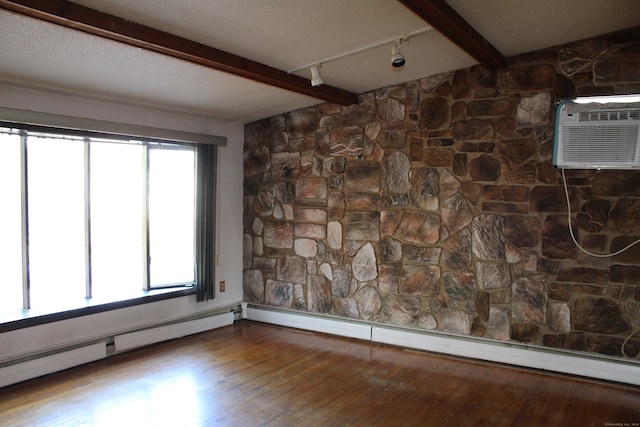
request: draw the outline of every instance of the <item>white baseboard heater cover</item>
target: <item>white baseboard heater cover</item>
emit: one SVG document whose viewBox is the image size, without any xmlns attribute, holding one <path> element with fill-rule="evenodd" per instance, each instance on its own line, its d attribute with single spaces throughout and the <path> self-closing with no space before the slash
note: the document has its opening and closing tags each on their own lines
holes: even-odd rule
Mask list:
<svg viewBox="0 0 640 427">
<path fill-rule="evenodd" d="M 234 316 L 233 312 L 230 312 L 222 314 L 156 327 L 119 335 L 114 337 L 115 353 L 121 352 L 135 348 L 159 342 L 182 337 L 229 325 L 234 322 Z"/>
<path fill-rule="evenodd" d="M 566 374 L 636 385 L 640 385 L 640 364 L 604 358 L 577 355 L 565 352 L 505 342 L 501 342 L 436 333 L 417 331 L 350 321 L 300 313 L 277 311 L 265 308 L 248 307 L 248 320 L 360 339 L 407 348 L 487 361 Z"/>
<path fill-rule="evenodd" d="M 30 359 L 6 366 L 0 368 L 0 387 L 6 386 L 98 360 L 107 357 L 107 344 L 106 340 L 84 346 L 49 354 L 35 355 Z M 234 322 L 234 312 L 226 313 L 159 326 L 114 336 L 115 352 L 122 352 L 130 349 L 181 337 L 229 325 Z"/>
<path fill-rule="evenodd" d="M 13 365 L 6 366 L 0 369 L 0 387 L 2 387 L 38 377 L 94 361 L 105 358 L 107 354 L 105 342 L 101 342 L 90 345 L 34 359 Z"/>
</svg>

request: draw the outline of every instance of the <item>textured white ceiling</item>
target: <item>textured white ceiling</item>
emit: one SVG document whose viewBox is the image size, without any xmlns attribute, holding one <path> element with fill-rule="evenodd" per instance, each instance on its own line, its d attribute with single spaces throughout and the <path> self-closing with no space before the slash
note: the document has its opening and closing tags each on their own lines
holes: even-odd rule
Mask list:
<svg viewBox="0 0 640 427">
<path fill-rule="evenodd" d="M 0 82 L 140 105 L 245 123 L 322 102 L 315 99 L 219 72 L 200 66 L 0 10 Z M 236 54 L 285 71 L 430 27 L 397 0 L 136 0 L 75 0 L 80 4 Z M 640 24 L 640 0 L 449 0 L 449 4 L 507 57 Z M 322 75 L 327 84 L 358 93 L 472 65 L 477 62 L 436 31 L 430 30 L 402 43 L 402 50 L 408 64 L 400 70 L 390 66 L 390 43 L 323 64 Z M 310 78 L 308 68 L 295 73 Z"/>
</svg>

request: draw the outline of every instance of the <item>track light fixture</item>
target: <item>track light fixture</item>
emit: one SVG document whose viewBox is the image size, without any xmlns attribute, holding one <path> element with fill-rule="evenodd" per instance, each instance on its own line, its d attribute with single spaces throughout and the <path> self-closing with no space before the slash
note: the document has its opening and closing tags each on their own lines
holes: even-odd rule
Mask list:
<svg viewBox="0 0 640 427">
<path fill-rule="evenodd" d="M 315 87 L 321 86 L 324 82 L 320 74 L 320 70 L 321 65 L 320 64 L 318 65 L 314 65 L 310 67 L 311 75 L 311 84 L 314 88 Z"/>
<path fill-rule="evenodd" d="M 396 68 L 399 68 L 405 65 L 406 62 L 404 57 L 400 51 L 400 47 L 401 41 L 399 38 L 392 47 L 391 50 L 392 51 L 391 62 L 392 66 Z"/>
<path fill-rule="evenodd" d="M 311 62 L 289 70 L 286 72 L 290 74 L 303 70 L 310 69 L 311 75 L 311 84 L 315 87 L 322 85 L 324 81 L 320 74 L 320 69 L 323 64 L 334 61 L 372 49 L 384 46 L 388 46 L 389 43 L 393 43 L 391 63 L 394 68 L 400 68 L 404 66 L 406 61 L 400 50 L 400 45 L 402 41 L 407 41 L 413 37 L 432 30 L 432 27 L 426 27 L 401 36 L 388 39 L 336 55 Z"/>
</svg>

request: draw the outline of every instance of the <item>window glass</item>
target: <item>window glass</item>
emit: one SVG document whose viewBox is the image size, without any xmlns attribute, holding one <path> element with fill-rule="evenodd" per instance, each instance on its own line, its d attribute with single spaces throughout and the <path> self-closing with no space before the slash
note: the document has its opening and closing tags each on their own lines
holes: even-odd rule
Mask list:
<svg viewBox="0 0 640 427">
<path fill-rule="evenodd" d="M 195 155 L 194 151 L 154 148 L 149 150 L 149 229 L 150 283 L 153 288 L 173 283 L 194 282 L 194 215 L 195 203 L 194 199 L 195 181 L 194 167 Z"/>
<path fill-rule="evenodd" d="M 180 286 L 195 286 L 196 249 L 195 244 L 195 147 L 187 145 L 62 135 L 22 130 L 17 134 L 3 127 L 0 131 L 0 312 L 11 312 L 26 308 L 35 309 L 35 313 L 51 313 L 101 303 L 121 301 L 142 296 L 142 290 Z M 27 265 L 28 276 L 23 277 L 23 265 Z"/>
<path fill-rule="evenodd" d="M 32 307 L 44 304 L 66 303 L 70 300 L 86 297 L 85 276 L 85 214 L 84 191 L 84 143 L 79 140 L 46 138 L 30 136 L 27 141 L 29 249 L 30 283 L 31 303 Z"/>
<path fill-rule="evenodd" d="M 92 142 L 90 147 L 91 247 L 91 268 L 92 296 L 97 297 L 120 296 L 139 291 L 144 288 L 144 270 L 146 262 L 143 249 L 144 211 L 143 201 L 145 196 L 143 155 L 145 147 L 141 145 L 103 142 L 96 143 Z"/>
<path fill-rule="evenodd" d="M 20 137 L 16 135 L 11 135 L 4 133 L 0 133 L 0 277 L 0 311 L 22 309 L 22 253 L 21 202 Z"/>
</svg>

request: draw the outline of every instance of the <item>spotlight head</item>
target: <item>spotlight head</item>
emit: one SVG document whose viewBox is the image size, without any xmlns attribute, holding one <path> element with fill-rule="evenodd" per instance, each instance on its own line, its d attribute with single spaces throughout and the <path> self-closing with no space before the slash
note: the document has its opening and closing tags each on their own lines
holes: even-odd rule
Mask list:
<svg viewBox="0 0 640 427">
<path fill-rule="evenodd" d="M 319 71 L 320 65 L 315 65 L 310 67 L 312 77 L 311 80 L 311 84 L 314 88 L 315 87 L 321 86 L 324 82 L 321 76 Z"/>
<path fill-rule="evenodd" d="M 395 45 L 392 46 L 391 51 L 392 49 L 391 63 L 393 67 L 398 68 L 404 66 L 406 62 L 404 57 L 400 51 L 400 41 L 398 40 Z"/>
</svg>

